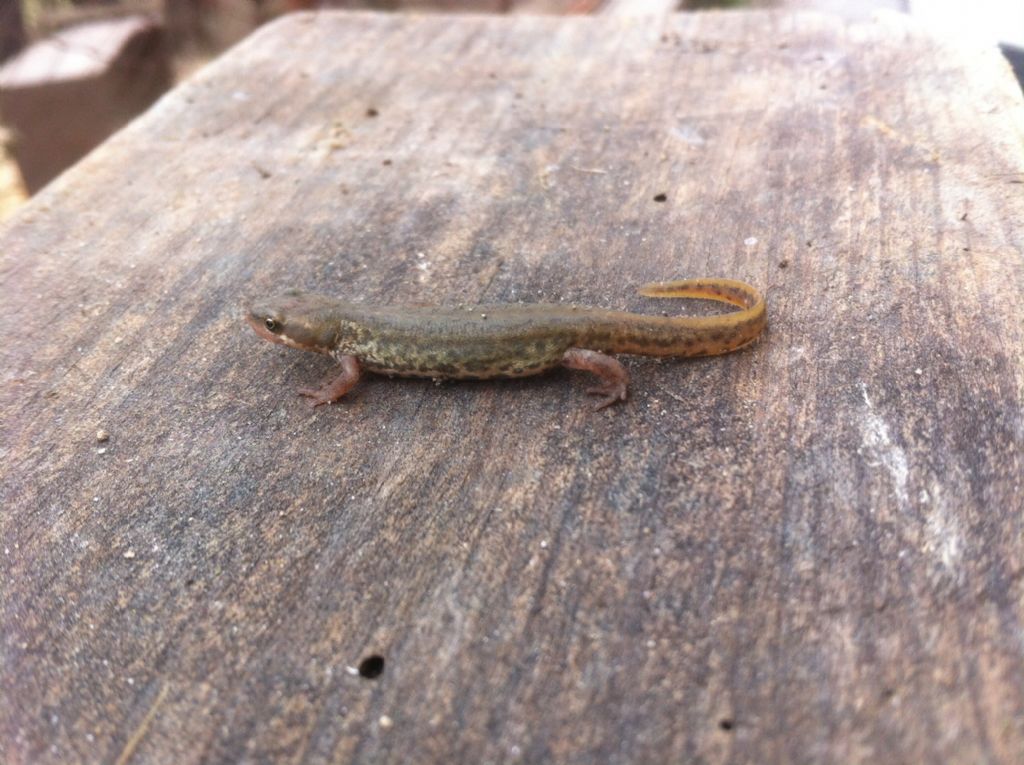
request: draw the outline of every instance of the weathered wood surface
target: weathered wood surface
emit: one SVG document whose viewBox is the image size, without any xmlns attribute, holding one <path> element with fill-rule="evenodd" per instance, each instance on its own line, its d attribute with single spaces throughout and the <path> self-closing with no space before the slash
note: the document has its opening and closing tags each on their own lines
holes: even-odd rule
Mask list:
<svg viewBox="0 0 1024 765">
<path fill-rule="evenodd" d="M 958 52 L 894 26 L 847 26 L 820 16 L 710 14 L 631 23 L 598 19 L 405 17 L 322 13 L 277 22 L 176 90 L 36 198 L 0 236 L 3 312 L 0 758 L 5 762 L 1019 762 L 1024 755 L 1024 414 L 1024 107 L 998 51 Z M 587 408 L 580 374 L 472 385 L 369 379 L 342 405 L 311 411 L 293 392 L 329 373 L 328 361 L 261 343 L 239 320 L 242 299 L 293 284 L 375 301 L 578 300 L 619 308 L 662 309 L 631 294 L 632 284 L 700 274 L 742 278 L 769 289 L 771 329 L 756 347 L 725 357 L 679 363 L 632 360 L 633 399 L 598 415 Z M 385 670 L 371 681 L 350 668 L 379 653 Z"/>
</svg>

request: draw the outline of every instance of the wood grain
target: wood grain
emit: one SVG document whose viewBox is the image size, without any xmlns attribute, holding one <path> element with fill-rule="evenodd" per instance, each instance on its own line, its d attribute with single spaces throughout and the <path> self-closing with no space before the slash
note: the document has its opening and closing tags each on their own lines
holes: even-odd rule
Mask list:
<svg viewBox="0 0 1024 765">
<path fill-rule="evenodd" d="M 950 49 L 894 22 L 857 27 L 810 15 L 712 14 L 641 20 L 387 16 L 335 13 L 293 15 L 264 29 L 177 89 L 35 198 L 0 234 L 5 336 L 2 352 L 0 761 L 25 762 L 787 762 L 1019 762 L 1024 756 L 1024 458 L 1024 160 L 1024 104 L 999 52 Z M 245 298 L 294 285 L 376 302 L 569 300 L 642 311 L 663 308 L 630 292 L 645 281 L 708 275 L 741 278 L 768 290 L 771 327 L 758 345 L 729 356 L 680 363 L 631 359 L 632 400 L 597 415 L 586 406 L 583 375 L 456 385 L 368 378 L 344 404 L 311 411 L 293 392 L 330 373 L 328 361 L 260 342 L 239 318 Z M 359 662 L 378 654 L 386 664 L 377 679 L 359 677 Z"/>
</svg>

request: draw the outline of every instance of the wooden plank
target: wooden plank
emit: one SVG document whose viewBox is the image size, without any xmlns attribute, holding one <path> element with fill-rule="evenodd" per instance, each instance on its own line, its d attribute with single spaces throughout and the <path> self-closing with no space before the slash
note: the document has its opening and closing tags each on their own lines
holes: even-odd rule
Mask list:
<svg viewBox="0 0 1024 765">
<path fill-rule="evenodd" d="M 8 0 L 0 4 L 0 64 L 16 53 L 25 45 L 26 36 L 20 0 Z"/>
<path fill-rule="evenodd" d="M 853 21 L 867 21 L 877 14 L 886 12 L 907 13 L 921 10 L 920 4 L 915 4 L 910 0 L 752 0 L 751 6 L 768 7 L 790 11 L 811 11 L 838 15 L 845 19 Z"/>
<path fill-rule="evenodd" d="M 1024 755 L 1023 293 L 1024 289 L 1024 105 L 999 52 L 943 48 L 906 26 L 848 26 L 825 16 L 679 13 L 656 21 L 326 14 L 295 15 L 269 26 L 176 90 L 34 199 L 0 234 L 0 268 L 6 335 L 2 356 L 0 760 L 7 762 L 1018 762 Z M 662 309 L 631 294 L 632 284 L 701 274 L 741 278 L 768 289 L 771 327 L 758 345 L 732 356 L 676 363 L 632 359 L 633 399 L 597 415 L 587 408 L 580 374 L 474 385 L 369 379 L 343 404 L 311 411 L 293 392 L 330 372 L 328 361 L 261 343 L 239 320 L 245 298 L 293 285 L 386 302 L 565 300 L 644 310 Z M 380 655 L 383 673 L 361 678 L 361 661 Z"/>
<path fill-rule="evenodd" d="M 34 43 L 0 67 L 0 113 L 15 136 L 11 147 L 28 191 L 35 192 L 152 104 L 171 84 L 171 71 L 161 25 L 141 15 L 112 20 L 96 21 L 70 28 Z"/>
<path fill-rule="evenodd" d="M 680 9 L 680 0 L 606 0 L 601 6 L 599 12 L 605 15 L 623 17 L 632 17 L 655 16 L 673 12 Z"/>
</svg>

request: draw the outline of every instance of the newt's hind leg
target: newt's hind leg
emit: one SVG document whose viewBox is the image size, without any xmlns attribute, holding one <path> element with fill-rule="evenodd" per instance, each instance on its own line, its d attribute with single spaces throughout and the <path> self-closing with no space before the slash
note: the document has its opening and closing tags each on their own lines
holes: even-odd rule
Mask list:
<svg viewBox="0 0 1024 765">
<path fill-rule="evenodd" d="M 595 410 L 600 410 L 617 402 L 626 400 L 629 380 L 628 372 L 621 363 L 612 357 L 602 353 L 585 349 L 570 348 L 563 356 L 561 364 L 569 368 L 588 371 L 598 376 L 602 385 L 587 390 L 587 394 L 605 397 L 595 406 Z"/>
</svg>

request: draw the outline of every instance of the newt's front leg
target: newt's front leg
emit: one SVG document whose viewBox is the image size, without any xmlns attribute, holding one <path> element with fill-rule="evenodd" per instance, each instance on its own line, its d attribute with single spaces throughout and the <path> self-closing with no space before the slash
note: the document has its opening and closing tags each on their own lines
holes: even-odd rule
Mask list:
<svg viewBox="0 0 1024 765">
<path fill-rule="evenodd" d="M 564 353 L 561 364 L 569 368 L 588 371 L 598 376 L 602 383 L 600 386 L 586 390 L 589 395 L 604 396 L 603 400 L 595 406 L 595 410 L 600 410 L 617 402 L 626 400 L 629 380 L 628 372 L 621 363 L 612 357 L 602 353 L 585 349 L 571 348 Z"/>
<path fill-rule="evenodd" d="M 302 388 L 298 390 L 299 395 L 309 397 L 313 407 L 334 402 L 341 398 L 357 384 L 360 377 L 360 366 L 356 357 L 348 355 L 343 355 L 338 358 L 341 369 L 338 375 L 327 382 L 319 389 Z"/>
</svg>

